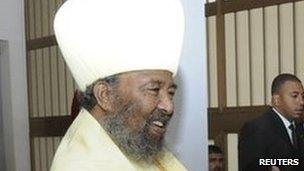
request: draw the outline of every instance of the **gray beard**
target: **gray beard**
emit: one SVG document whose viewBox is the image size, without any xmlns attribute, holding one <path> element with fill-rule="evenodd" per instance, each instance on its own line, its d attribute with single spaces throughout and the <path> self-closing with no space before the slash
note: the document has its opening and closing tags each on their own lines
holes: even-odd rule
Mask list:
<svg viewBox="0 0 304 171">
<path fill-rule="evenodd" d="M 131 159 L 137 161 L 151 163 L 155 157 L 161 150 L 163 146 L 163 138 L 159 139 L 156 139 L 149 135 L 149 129 L 147 121 L 140 125 L 140 131 L 134 131 L 130 130 L 128 126 L 125 124 L 125 120 L 132 115 L 134 109 L 134 105 L 125 105 L 125 107 L 115 113 L 107 114 L 107 117 L 103 120 L 101 124 L 106 131 L 115 143 L 121 150 L 125 154 Z"/>
</svg>

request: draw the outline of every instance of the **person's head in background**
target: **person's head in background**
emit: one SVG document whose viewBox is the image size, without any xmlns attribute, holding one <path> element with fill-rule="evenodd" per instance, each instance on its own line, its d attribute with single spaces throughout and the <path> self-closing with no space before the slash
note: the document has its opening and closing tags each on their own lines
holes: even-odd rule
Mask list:
<svg viewBox="0 0 304 171">
<path fill-rule="evenodd" d="M 304 91 L 303 86 L 299 78 L 298 78 L 294 75 L 286 73 L 278 75 L 274 80 L 273 80 L 271 88 L 272 102 L 272 106 L 282 115 L 287 119 L 291 121 L 298 119 L 303 115 L 304 107 Z"/>
<path fill-rule="evenodd" d="M 222 171 L 224 166 L 223 165 L 223 153 L 221 149 L 217 146 L 213 145 L 209 145 L 208 148 L 209 154 L 208 152 L 209 156 L 209 171 Z"/>
</svg>

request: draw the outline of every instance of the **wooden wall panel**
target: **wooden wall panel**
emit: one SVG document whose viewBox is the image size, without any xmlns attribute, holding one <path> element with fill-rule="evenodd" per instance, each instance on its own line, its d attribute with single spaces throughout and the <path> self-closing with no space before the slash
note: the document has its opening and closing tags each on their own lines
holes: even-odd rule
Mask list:
<svg viewBox="0 0 304 171">
<path fill-rule="evenodd" d="M 237 12 L 236 15 L 236 48 L 237 69 L 238 75 L 237 79 L 238 95 L 238 103 L 237 105 L 243 106 L 247 106 L 251 104 L 250 99 L 251 94 L 250 93 L 251 82 L 250 81 L 250 57 L 249 46 L 250 48 L 249 40 L 249 36 L 248 11 L 244 11 L 240 12 Z"/>
<path fill-rule="evenodd" d="M 295 72 L 297 75 L 303 82 L 304 84 L 304 32 L 303 34 L 304 26 L 304 1 L 302 1 L 300 2 L 295 3 L 295 45 L 295 69 L 296 67 Z"/>
<path fill-rule="evenodd" d="M 57 55 L 61 57 L 58 58 L 58 66 L 59 88 L 59 101 L 60 103 L 59 108 L 60 110 L 59 115 L 65 115 L 69 114 L 67 112 L 68 107 L 67 100 L 67 93 L 66 76 L 66 67 L 63 59 L 60 55 L 59 51 L 56 52 L 58 52 Z"/>
<path fill-rule="evenodd" d="M 49 11 L 48 0 L 40 0 L 41 16 L 41 20 L 43 21 L 41 21 L 42 37 L 48 36 L 50 34 L 49 31 L 49 25 L 51 24 L 49 20 Z"/>
<path fill-rule="evenodd" d="M 30 40 L 36 38 L 53 35 L 54 33 L 53 27 L 53 23 L 55 12 L 63 2 L 62 0 L 25 0 L 26 2 L 26 9 L 27 7 L 26 13 L 27 21 L 26 19 L 27 35 L 27 40 Z"/>
<path fill-rule="evenodd" d="M 75 83 L 72 76 L 65 63 L 57 47 L 52 47 L 50 48 L 38 49 L 34 51 L 30 51 L 28 56 L 29 60 L 29 80 L 30 84 L 29 95 L 31 97 L 29 102 L 30 106 L 31 114 L 35 117 L 53 116 L 60 115 L 67 115 L 70 113 L 70 109 L 75 89 L 76 89 Z"/>
<path fill-rule="evenodd" d="M 29 66 L 35 66 L 30 68 L 29 69 L 30 76 L 29 79 L 31 84 L 29 92 L 30 100 L 29 104 L 31 109 L 30 118 L 37 117 L 42 117 L 64 115 L 69 115 L 74 91 L 76 87 L 73 79 L 71 74 L 67 68 L 62 57 L 59 52 L 58 47 L 49 47 L 51 48 L 38 49 L 34 51 L 29 51 Z M 35 138 L 32 148 L 34 155 L 33 167 L 35 167 L 35 170 L 49 170 L 50 165 L 54 154 L 61 139 L 55 139 L 51 137 L 41 137 L 36 139 Z"/>
<path fill-rule="evenodd" d="M 228 161 L 227 159 L 228 165 L 228 171 L 237 171 L 238 169 L 238 160 L 237 155 L 238 157 L 238 149 L 237 151 L 238 143 L 238 134 L 232 133 L 234 134 L 227 134 L 227 155 Z"/>
<path fill-rule="evenodd" d="M 216 24 L 215 17 L 210 17 L 207 19 L 207 23 L 208 41 L 208 74 L 209 82 L 208 86 L 209 90 L 209 106 L 214 107 L 218 105 L 218 100 L 217 81 L 217 76 L 216 49 Z"/>
<path fill-rule="evenodd" d="M 280 49 L 280 72 L 283 73 L 294 73 L 294 45 L 293 20 L 293 3 L 289 3 L 287 4 L 283 4 L 279 6 L 279 24 L 280 32 L 279 37 L 280 37 L 279 41 L 280 45 L 279 51 Z"/>
<path fill-rule="evenodd" d="M 43 51 L 43 58 L 42 56 L 43 64 L 43 74 L 44 81 L 43 79 L 44 92 L 44 96 L 45 104 L 44 102 L 45 108 L 45 115 L 43 116 L 51 116 L 52 114 L 51 94 L 51 84 L 50 80 L 51 76 L 50 67 L 50 57 L 51 59 L 50 53 L 50 49 L 48 48 L 44 48 Z"/>
<path fill-rule="evenodd" d="M 44 92 L 45 98 L 45 115 L 43 116 L 52 116 L 53 114 L 53 107 L 52 98 L 51 93 L 52 95 L 51 78 L 51 60 L 50 60 L 52 57 L 50 52 L 51 52 L 50 48 L 44 48 L 43 51 L 44 57 L 43 55 L 44 71 L 44 80 L 45 94 Z M 46 137 L 42 138 L 41 146 L 45 147 L 44 148 L 45 160 L 45 169 L 48 170 L 50 169 L 50 165 L 52 160 L 53 152 L 54 154 L 53 147 L 53 142 L 52 138 L 51 138 Z"/>
<path fill-rule="evenodd" d="M 43 79 L 44 81 L 44 72 L 42 60 L 43 58 L 42 49 L 38 49 L 37 51 L 36 49 L 36 65 L 37 71 L 35 75 L 37 78 L 37 84 L 38 104 L 38 117 L 43 117 L 45 114 L 45 105 L 44 92 L 44 88 L 45 88 L 43 84 L 44 84 Z"/>
<path fill-rule="evenodd" d="M 35 30 L 34 29 L 30 29 L 30 28 L 34 28 L 34 17 L 35 13 L 34 6 L 34 0 L 28 0 L 26 1 L 27 7 L 28 9 L 24 11 L 26 11 L 27 21 L 27 25 L 26 23 L 27 29 L 26 29 L 27 31 L 27 40 L 33 39 L 35 34 Z"/>
<path fill-rule="evenodd" d="M 250 62 L 251 68 L 250 72 L 251 84 L 251 105 L 263 105 L 265 104 L 265 100 L 264 83 L 265 78 L 264 71 L 265 67 L 264 62 L 264 40 L 263 19 L 263 9 L 261 8 L 259 9 L 255 9 L 250 11 L 249 15 L 250 23 Z"/>
<path fill-rule="evenodd" d="M 38 83 L 39 85 L 38 76 L 38 69 L 37 64 L 38 62 L 37 57 L 37 53 L 38 52 L 34 51 L 33 52 L 34 66 L 33 64 L 34 69 L 33 70 L 35 71 L 32 76 L 34 81 L 35 86 L 33 88 L 33 92 L 34 90 L 33 94 L 36 101 L 36 102 L 33 107 L 34 109 L 35 107 L 36 111 L 37 112 L 33 113 L 34 118 L 35 117 L 39 117 L 39 103 L 40 105 L 39 98 L 39 94 Z"/>
<path fill-rule="evenodd" d="M 36 63 L 35 56 L 35 52 L 33 51 L 31 51 L 26 54 L 28 54 L 27 59 L 28 63 L 27 61 L 28 67 L 27 65 L 28 71 L 28 85 L 29 107 L 29 113 L 30 117 L 33 117 L 38 115 L 37 112 L 38 114 L 37 105 L 38 107 L 37 101 L 38 103 L 37 96 L 37 84 L 36 77 L 32 76 L 36 74 L 36 66 L 35 68 Z"/>
<path fill-rule="evenodd" d="M 210 14 L 214 15 L 225 14 L 225 41 L 225 49 L 226 85 L 227 107 L 219 106 L 212 102 L 216 97 L 210 97 L 216 95 L 215 89 L 209 88 L 209 95 L 210 107 L 216 108 L 209 108 L 209 138 L 214 139 L 216 144 L 222 144 L 217 135 L 228 135 L 231 133 L 238 133 L 243 123 L 256 117 L 261 115 L 271 101 L 271 84 L 274 78 L 281 73 L 294 73 L 304 82 L 304 1 L 292 1 L 284 0 L 279 2 L 273 1 L 269 2 L 243 1 L 224 1 L 221 9 L 216 6 L 222 3 L 214 3 L 206 5 L 207 9 L 206 16 L 209 24 Z M 210 65 L 216 54 L 216 47 L 212 47 L 210 39 L 210 34 L 217 34 L 209 30 L 207 33 L 208 39 L 209 81 L 209 87 L 214 87 L 217 83 L 214 77 L 219 77 Z M 237 157 L 237 138 L 234 136 L 232 151 L 226 151 L 230 159 Z M 228 170 L 237 170 L 237 160 L 227 160 L 228 166 Z M 231 144 L 228 137 L 223 149 Z M 238 9 L 243 9 L 243 11 L 238 11 Z M 225 96 L 218 94 L 219 97 Z M 225 11 L 218 12 L 222 9 Z"/>
<path fill-rule="evenodd" d="M 41 169 L 41 164 L 40 159 L 41 161 L 40 152 L 40 143 L 39 138 L 32 138 L 33 140 L 33 145 L 31 149 L 33 150 L 32 158 L 33 157 L 35 157 L 31 159 L 33 160 L 33 159 L 35 160 L 31 162 L 34 163 L 34 166 L 32 166 L 35 171 L 40 171 Z"/>
<path fill-rule="evenodd" d="M 55 152 L 55 151 L 57 148 L 58 147 L 54 148 L 54 143 L 53 139 L 55 138 L 50 137 L 46 137 L 46 148 L 47 152 L 46 150 L 47 157 L 46 155 L 47 159 L 45 160 L 49 161 L 47 163 L 48 168 L 47 166 L 48 169 L 46 170 L 50 170 L 51 163 L 53 159 Z"/>
<path fill-rule="evenodd" d="M 48 4 L 49 8 L 48 7 L 49 13 L 48 12 L 49 17 L 49 21 L 53 21 L 54 20 L 55 12 L 58 7 L 57 8 L 55 0 L 48 0 Z M 49 24 L 49 31 L 50 35 L 54 35 L 54 33 L 53 24 Z"/>
<path fill-rule="evenodd" d="M 34 38 L 37 38 L 42 37 L 42 15 L 40 2 L 42 1 L 36 0 L 35 0 L 33 4 L 34 4 L 34 14 L 35 12 L 34 16 L 35 16 L 33 19 L 35 24 L 33 29 L 35 30 L 35 34 Z"/>
<path fill-rule="evenodd" d="M 271 99 L 270 89 L 273 78 L 280 73 L 295 73 L 302 81 L 304 78 L 304 53 L 302 49 L 304 49 L 304 36 L 302 32 L 304 28 L 304 1 L 289 3 L 261 8 L 233 13 L 229 13 L 225 14 L 225 40 L 226 62 L 227 106 L 265 105 L 270 103 Z M 213 58 L 216 58 L 216 48 L 211 45 L 213 39 L 209 39 L 208 43 L 209 77 L 209 84 L 210 90 L 209 97 L 210 107 L 217 106 L 215 102 L 215 96 L 218 92 L 211 87 L 217 86 L 216 79 L 216 73 L 211 66 Z M 208 36 L 213 37 L 209 34 L 216 34 L 208 30 Z M 210 17 L 208 17 L 207 23 L 210 23 Z"/>
<path fill-rule="evenodd" d="M 237 77 L 236 54 L 236 37 L 235 30 L 236 32 L 235 25 L 235 13 L 225 14 L 225 34 L 226 54 L 226 76 L 227 82 L 226 80 L 227 90 L 227 106 L 235 106 L 238 104 L 237 100 L 238 94 L 237 87 L 238 89 L 237 80 L 236 82 Z"/>
<path fill-rule="evenodd" d="M 39 158 L 41 166 L 41 168 L 40 168 L 41 170 L 39 171 L 47 171 L 48 169 L 47 153 L 45 152 L 47 151 L 46 148 L 46 142 L 44 137 L 42 138 L 38 138 L 39 140 L 40 146 L 39 144 L 40 150 L 40 160 Z"/>
<path fill-rule="evenodd" d="M 278 41 L 279 41 L 278 37 L 279 33 L 278 11 L 278 7 L 276 6 L 271 6 L 273 7 L 269 7 L 265 8 L 265 27 L 265 65 L 267 66 L 265 71 L 266 77 L 266 84 L 265 88 L 266 94 L 266 103 L 269 103 L 271 98 L 271 93 L 270 91 L 273 78 L 279 74 L 279 67 L 280 69 L 279 62 L 279 45 Z"/>
<path fill-rule="evenodd" d="M 59 98 L 59 85 L 58 63 L 58 58 L 57 53 L 58 47 L 51 47 L 51 67 L 51 78 L 52 96 L 53 112 L 53 116 L 55 116 L 59 115 L 60 111 L 59 109 L 59 105 L 60 101 L 58 100 Z"/>
<path fill-rule="evenodd" d="M 33 169 L 39 171 L 48 171 L 50 168 L 52 160 L 54 156 L 55 151 L 58 147 L 59 143 L 61 140 L 61 138 L 59 137 L 47 137 L 49 138 L 41 137 L 37 137 L 33 138 L 34 145 L 33 146 L 35 147 L 33 151 L 35 157 Z"/>
<path fill-rule="evenodd" d="M 68 108 L 67 113 L 68 115 L 71 114 L 71 108 L 72 102 L 74 95 L 74 93 L 75 89 L 76 89 L 74 80 L 70 71 L 68 67 L 66 67 L 66 80 L 67 92 L 67 96 Z"/>
<path fill-rule="evenodd" d="M 49 171 L 55 152 L 58 147 L 61 140 L 61 137 L 37 137 L 32 139 L 34 139 L 34 157 L 35 155 L 34 165 L 33 169 L 37 171 Z"/>
<path fill-rule="evenodd" d="M 54 147 L 54 149 L 57 149 L 59 145 L 62 138 L 63 137 L 53 137 Z"/>
<path fill-rule="evenodd" d="M 29 109 L 29 115 L 30 119 L 41 117 L 49 117 L 61 115 L 68 115 L 70 112 L 70 108 L 75 88 L 75 83 L 60 54 L 58 47 L 53 44 L 49 45 L 53 47 L 47 47 L 43 48 L 39 47 L 35 50 L 29 50 L 27 54 L 28 81 Z M 38 38 L 48 37 L 54 35 L 53 26 L 53 22 L 55 11 L 64 2 L 61 0 L 25 0 L 25 11 L 26 17 L 25 21 L 26 31 L 26 40 L 34 40 Z M 60 142 L 61 137 L 31 137 L 31 153 L 32 171 L 48 171 L 54 154 Z M 44 44 L 47 39 L 43 39 L 39 44 Z"/>
</svg>

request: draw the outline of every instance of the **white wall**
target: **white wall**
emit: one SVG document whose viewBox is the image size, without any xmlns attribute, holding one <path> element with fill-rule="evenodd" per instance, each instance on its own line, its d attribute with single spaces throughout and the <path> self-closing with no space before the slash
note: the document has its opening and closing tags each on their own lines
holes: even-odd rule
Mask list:
<svg viewBox="0 0 304 171">
<path fill-rule="evenodd" d="M 1 102 L 2 100 L 0 115 L 1 113 L 3 121 L 0 125 L 4 131 L 4 143 L 5 151 L 6 171 L 30 171 L 29 140 L 28 115 L 27 99 L 26 66 L 25 36 L 24 29 L 24 0 L 0 0 L 0 40 L 7 40 L 7 53 L 1 55 L 0 64 L 1 73 L 0 74 L 1 83 L 0 88 Z"/>
<path fill-rule="evenodd" d="M 184 7 L 186 18 L 186 29 L 181 61 L 177 77 L 178 88 L 175 106 L 175 115 L 170 125 L 167 137 L 167 145 L 190 171 L 207 171 L 208 166 L 207 149 L 208 142 L 207 127 L 207 73 L 206 62 L 205 25 L 204 8 L 203 6 L 204 2 L 199 0 L 181 0 Z"/>
</svg>

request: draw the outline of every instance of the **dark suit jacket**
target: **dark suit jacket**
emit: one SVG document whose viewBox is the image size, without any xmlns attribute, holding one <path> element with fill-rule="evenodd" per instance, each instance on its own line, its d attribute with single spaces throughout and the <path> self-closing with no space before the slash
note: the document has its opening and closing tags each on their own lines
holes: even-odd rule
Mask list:
<svg viewBox="0 0 304 171">
<path fill-rule="evenodd" d="M 258 171 L 269 170 L 270 166 L 259 166 L 259 159 L 300 159 L 300 166 L 278 166 L 281 171 L 304 171 L 303 166 L 302 168 L 303 161 L 301 161 L 303 158 L 303 143 L 300 144 L 300 149 L 295 150 L 292 145 L 286 129 L 280 117 L 270 108 L 269 108 L 265 114 L 249 122 L 245 123 L 240 133 L 239 140 L 239 171 Z"/>
</svg>

